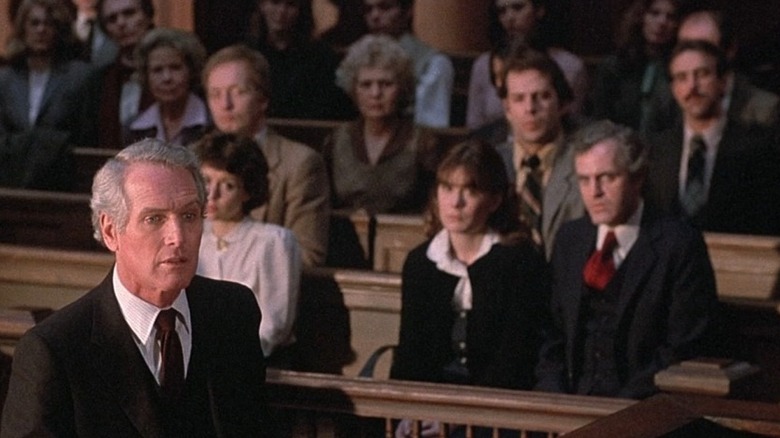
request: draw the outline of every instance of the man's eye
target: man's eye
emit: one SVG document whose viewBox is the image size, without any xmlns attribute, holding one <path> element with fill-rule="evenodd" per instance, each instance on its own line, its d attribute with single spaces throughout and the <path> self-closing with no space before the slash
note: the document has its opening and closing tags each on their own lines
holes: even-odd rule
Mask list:
<svg viewBox="0 0 780 438">
<path fill-rule="evenodd" d="M 144 219 L 144 222 L 151 225 L 155 225 L 161 223 L 162 221 L 162 217 L 157 215 L 153 216 L 149 216 Z"/>
<path fill-rule="evenodd" d="M 188 222 L 191 222 L 196 220 L 199 218 L 199 214 L 198 214 L 194 212 L 187 212 L 182 215 L 184 220 Z"/>
</svg>

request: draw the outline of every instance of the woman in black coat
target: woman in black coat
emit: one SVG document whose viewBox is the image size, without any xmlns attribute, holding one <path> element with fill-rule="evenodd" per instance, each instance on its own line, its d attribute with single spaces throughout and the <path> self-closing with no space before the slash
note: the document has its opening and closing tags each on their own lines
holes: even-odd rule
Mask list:
<svg viewBox="0 0 780 438">
<path fill-rule="evenodd" d="M 489 144 L 475 140 L 459 144 L 447 153 L 438 167 L 436 188 L 429 209 L 430 240 L 410 252 L 403 268 L 401 325 L 398 344 L 390 374 L 395 379 L 485 386 L 529 390 L 533 385 L 533 373 L 545 320 L 549 284 L 543 257 L 530 244 L 517 219 L 516 204 L 500 156 Z M 404 436 L 402 423 L 396 436 Z"/>
</svg>

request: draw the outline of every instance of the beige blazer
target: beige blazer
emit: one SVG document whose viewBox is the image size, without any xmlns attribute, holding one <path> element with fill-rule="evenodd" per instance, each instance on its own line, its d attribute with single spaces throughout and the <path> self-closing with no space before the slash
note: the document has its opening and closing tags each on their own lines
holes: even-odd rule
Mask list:
<svg viewBox="0 0 780 438">
<path fill-rule="evenodd" d="M 306 145 L 295 142 L 269 131 L 265 140 L 257 139 L 268 163 L 269 169 L 269 199 L 267 203 L 253 210 L 250 215 L 257 220 L 279 225 L 292 230 L 301 247 L 303 264 L 307 266 L 315 266 L 324 264 L 327 252 L 330 210 L 329 182 L 324 161 L 319 153 Z"/>
</svg>

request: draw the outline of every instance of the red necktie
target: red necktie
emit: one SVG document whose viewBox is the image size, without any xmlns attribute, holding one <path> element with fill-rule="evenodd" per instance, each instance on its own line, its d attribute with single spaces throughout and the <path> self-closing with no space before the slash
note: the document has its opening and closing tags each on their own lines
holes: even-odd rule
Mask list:
<svg viewBox="0 0 780 438">
<path fill-rule="evenodd" d="M 591 288 L 598 291 L 603 291 L 615 273 L 615 265 L 612 255 L 614 250 L 617 245 L 617 241 L 614 232 L 610 231 L 606 235 L 601 249 L 594 252 L 588 260 L 583 271 L 584 283 Z"/>
<path fill-rule="evenodd" d="M 161 356 L 160 384 L 164 396 L 169 399 L 175 399 L 181 394 L 184 384 L 184 368 L 181 341 L 175 329 L 176 320 L 178 312 L 172 308 L 164 310 L 159 313 L 155 324 L 157 328 L 157 338 L 160 342 Z"/>
</svg>

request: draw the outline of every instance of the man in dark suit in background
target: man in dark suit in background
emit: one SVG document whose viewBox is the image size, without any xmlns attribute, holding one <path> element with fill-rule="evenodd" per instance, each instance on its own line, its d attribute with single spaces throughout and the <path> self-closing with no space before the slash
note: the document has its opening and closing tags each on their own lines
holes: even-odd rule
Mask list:
<svg viewBox="0 0 780 438">
<path fill-rule="evenodd" d="M 649 138 L 652 145 L 651 169 L 646 194 L 649 202 L 664 210 L 685 215 L 704 231 L 780 235 L 780 214 L 777 207 L 778 183 L 780 176 L 776 146 L 773 146 L 773 131 L 756 125 L 747 126 L 725 111 L 722 101 L 727 85 L 726 56 L 715 46 L 702 40 L 686 40 L 679 43 L 672 52 L 669 64 L 672 93 L 682 114 L 681 124 Z"/>
<path fill-rule="evenodd" d="M 775 94 L 769 91 L 761 89 L 751 83 L 746 75 L 734 70 L 734 62 L 738 49 L 734 25 L 730 16 L 720 10 L 712 9 L 700 9 L 693 11 L 681 18 L 680 25 L 678 29 L 678 41 L 700 40 L 709 42 L 722 50 L 727 59 L 726 86 L 722 103 L 728 117 L 748 127 L 756 125 L 772 129 L 780 129 L 780 98 Z"/>
<path fill-rule="evenodd" d="M 97 173 L 93 186 L 92 220 L 96 238 L 115 254 L 115 267 L 100 285 L 30 330 L 16 347 L 8 396 L 2 418 L 2 437 L 41 436 L 273 436 L 267 417 L 264 392 L 265 364 L 257 332 L 261 315 L 250 290 L 240 285 L 195 276 L 206 195 L 196 157 L 186 149 L 147 139 L 123 150 Z"/>
<path fill-rule="evenodd" d="M 643 398 L 655 393 L 654 374 L 676 362 L 704 354 L 717 303 L 714 275 L 702 234 L 682 219 L 660 216 L 643 201 L 641 194 L 646 174 L 646 149 L 633 130 L 602 120 L 585 127 L 573 138 L 575 168 L 583 201 L 588 215 L 563 225 L 557 237 L 551 264 L 553 280 L 551 306 L 553 323 L 540 353 L 540 361 L 537 367 L 537 389 L 555 392 L 630 398 Z"/>
</svg>

